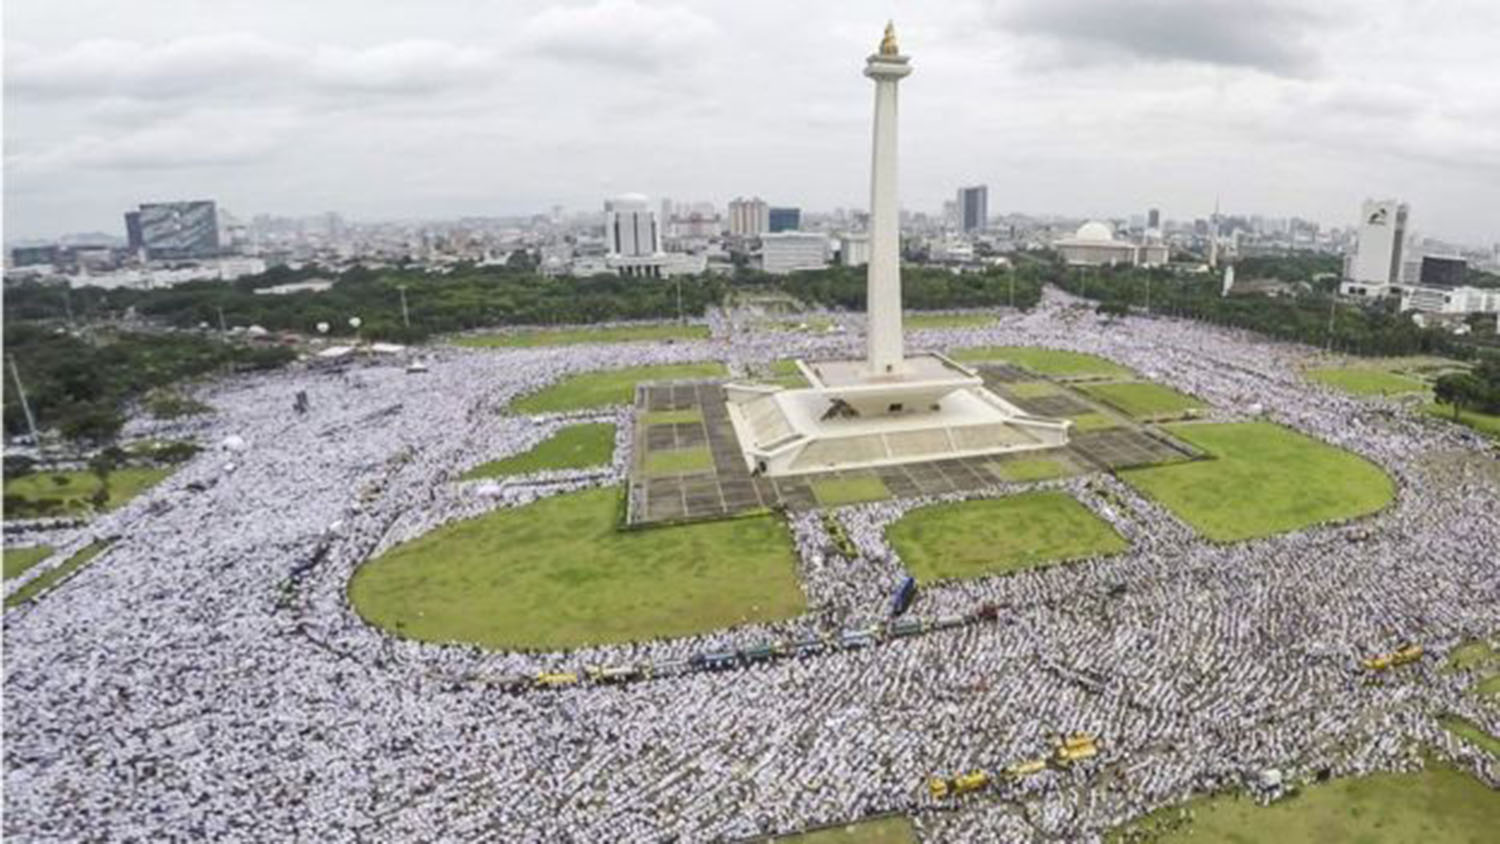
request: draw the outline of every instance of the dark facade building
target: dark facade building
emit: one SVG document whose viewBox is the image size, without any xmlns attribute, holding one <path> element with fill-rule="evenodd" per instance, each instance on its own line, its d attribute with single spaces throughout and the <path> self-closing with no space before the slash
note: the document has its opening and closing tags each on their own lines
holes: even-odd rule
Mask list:
<svg viewBox="0 0 1500 844">
<path fill-rule="evenodd" d="M 982 230 L 987 226 L 988 213 L 987 200 L 987 186 L 982 185 L 962 188 L 958 190 L 957 205 L 960 229 L 966 232 Z"/>
<path fill-rule="evenodd" d="M 1424 286 L 1456 287 L 1464 284 L 1468 264 L 1463 258 L 1455 257 L 1423 256 L 1420 271 L 1420 283 Z"/>
<path fill-rule="evenodd" d="M 796 231 L 800 229 L 800 208 L 792 207 L 771 207 L 768 212 L 768 230 L 772 233 L 787 231 Z"/>
<path fill-rule="evenodd" d="M 129 211 L 124 214 L 127 244 L 127 248 L 133 252 L 140 250 L 144 245 L 141 228 L 140 211 Z"/>
<path fill-rule="evenodd" d="M 138 215 L 142 243 L 150 259 L 161 260 L 210 258 L 219 255 L 218 221 L 215 203 L 210 200 L 141 204 Z"/>
<path fill-rule="evenodd" d="M 1147 229 L 1160 229 L 1160 211 L 1156 208 L 1152 208 L 1148 210 L 1147 221 Z"/>
</svg>

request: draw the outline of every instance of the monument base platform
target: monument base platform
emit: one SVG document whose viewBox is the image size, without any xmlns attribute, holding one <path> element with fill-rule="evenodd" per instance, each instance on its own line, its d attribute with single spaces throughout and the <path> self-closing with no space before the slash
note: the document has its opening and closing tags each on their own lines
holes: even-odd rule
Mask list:
<svg viewBox="0 0 1500 844">
<path fill-rule="evenodd" d="M 930 380 L 916 376 L 925 365 L 903 378 L 879 384 L 860 378 L 857 386 L 825 377 L 846 363 L 799 364 L 816 386 L 802 390 L 755 385 L 726 385 L 727 410 L 750 473 L 774 477 L 1061 447 L 1067 445 L 1071 422 L 1030 415 L 982 386 L 981 380 L 946 359 L 940 360 L 947 371 Z M 880 386 L 890 392 L 883 400 L 873 400 Z M 873 407 L 897 407 L 895 412 L 871 413 Z M 871 391 L 855 398 L 850 394 Z"/>
</svg>

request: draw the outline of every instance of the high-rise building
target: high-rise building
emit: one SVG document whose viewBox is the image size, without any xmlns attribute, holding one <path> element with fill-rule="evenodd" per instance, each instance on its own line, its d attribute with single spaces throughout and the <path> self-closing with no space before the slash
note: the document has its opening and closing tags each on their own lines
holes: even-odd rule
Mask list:
<svg viewBox="0 0 1500 844">
<path fill-rule="evenodd" d="M 1161 221 L 1159 208 L 1152 208 L 1148 210 L 1146 228 L 1153 229 L 1159 230 Z"/>
<path fill-rule="evenodd" d="M 957 207 L 959 227 L 964 232 L 983 230 L 987 225 L 988 214 L 987 203 L 987 185 L 959 188 L 957 199 Z"/>
<path fill-rule="evenodd" d="M 800 208 L 792 207 L 773 207 L 768 209 L 768 231 L 772 233 L 795 231 L 800 230 Z"/>
<path fill-rule="evenodd" d="M 220 250 L 218 217 L 215 203 L 209 200 L 141 204 L 138 215 L 141 241 L 148 258 L 161 260 L 198 259 L 216 257 Z"/>
<path fill-rule="evenodd" d="M 127 244 L 128 249 L 133 252 L 138 252 L 144 245 L 141 227 L 140 212 L 136 211 L 127 211 L 124 216 Z"/>
<path fill-rule="evenodd" d="M 657 218 L 650 209 L 647 198 L 639 194 L 626 194 L 605 201 L 605 234 L 607 245 L 607 253 L 611 256 L 632 258 L 655 255 L 661 253 L 660 236 Z"/>
<path fill-rule="evenodd" d="M 729 202 L 729 230 L 731 235 L 741 237 L 757 237 L 769 231 L 769 209 L 767 203 L 758 197 L 750 199 L 739 197 Z"/>
<path fill-rule="evenodd" d="M 1348 274 L 1351 281 L 1372 285 L 1391 285 L 1399 282 L 1402 265 L 1402 252 L 1408 214 L 1408 206 L 1393 199 L 1381 200 L 1365 200 L 1362 205 L 1356 252 L 1349 264 Z"/>
</svg>

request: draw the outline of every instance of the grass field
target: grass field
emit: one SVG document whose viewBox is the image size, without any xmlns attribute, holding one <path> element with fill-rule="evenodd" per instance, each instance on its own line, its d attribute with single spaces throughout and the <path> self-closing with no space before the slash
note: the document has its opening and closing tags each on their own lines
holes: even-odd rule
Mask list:
<svg viewBox="0 0 1500 844">
<path fill-rule="evenodd" d="M 9 579 L 19 576 L 52 554 L 54 549 L 49 546 L 6 548 L 3 552 L 3 579 Z"/>
<path fill-rule="evenodd" d="M 1231 842 L 1235 844 L 1413 844 L 1477 844 L 1495 840 L 1495 830 L 1500 821 L 1500 794 L 1462 771 L 1431 760 L 1423 772 L 1405 774 L 1380 773 L 1358 778 L 1339 779 L 1305 788 L 1300 794 L 1263 808 L 1248 799 L 1226 796 L 1195 799 L 1184 805 L 1193 813 L 1190 821 L 1171 829 L 1181 812 L 1178 807 L 1163 809 L 1127 826 L 1126 830 L 1158 833 L 1146 839 L 1159 844 L 1180 844 L 1184 842 Z M 1130 840 L 1118 831 L 1108 839 L 1114 843 Z"/>
<path fill-rule="evenodd" d="M 1307 370 L 1307 376 L 1318 382 L 1355 395 L 1392 395 L 1422 391 L 1428 388 L 1423 381 L 1381 369 L 1366 367 L 1328 367 Z"/>
<path fill-rule="evenodd" d="M 890 497 L 889 491 L 880 478 L 875 476 L 815 478 L 809 482 L 815 497 L 822 506 L 832 507 L 855 503 L 884 499 Z"/>
<path fill-rule="evenodd" d="M 1457 423 L 1465 425 L 1493 438 L 1500 438 L 1500 415 L 1487 414 L 1469 410 L 1464 410 L 1458 415 Z M 1431 402 L 1423 405 L 1422 410 L 1429 415 L 1449 421 L 1455 421 L 1452 407 Z"/>
<path fill-rule="evenodd" d="M 955 349 L 952 356 L 955 360 L 968 362 L 1003 361 L 1014 364 L 1039 374 L 1058 377 L 1126 377 L 1134 374 L 1126 367 L 1095 355 L 1037 347 L 1019 346 L 984 346 Z"/>
<path fill-rule="evenodd" d="M 94 542 L 56 566 L 42 573 L 5 598 L 4 605 L 7 609 L 23 603 L 44 593 L 68 575 L 86 565 L 101 553 L 108 545 L 103 542 Z"/>
<path fill-rule="evenodd" d="M 1058 461 L 1045 458 L 1026 458 L 1001 462 L 997 464 L 1001 475 L 1007 480 L 1015 482 L 1027 482 L 1051 479 L 1068 474 L 1067 467 Z"/>
<path fill-rule="evenodd" d="M 351 603 L 366 621 L 402 636 L 423 641 L 472 643 L 491 648 L 556 649 L 696 634 L 750 621 L 773 621 L 796 616 L 805 610 L 790 537 L 784 524 L 770 515 L 634 531 L 617 531 L 619 488 L 601 488 L 551 497 L 525 507 L 503 510 L 443 526 L 357 568 L 348 588 Z"/>
<path fill-rule="evenodd" d="M 1215 459 L 1121 471 L 1120 476 L 1167 507 L 1211 540 L 1227 542 L 1287 532 L 1326 522 L 1344 520 L 1376 512 L 1391 502 L 1395 492 L 1393 482 L 1377 465 L 1276 424 L 1254 422 L 1226 424 L 1176 424 L 1168 427 L 1173 435 L 1211 454 Z"/>
<path fill-rule="evenodd" d="M 1077 558 L 1116 553 L 1125 550 L 1128 543 L 1109 525 L 1067 494 L 1056 492 L 1034 492 L 1010 497 L 934 505 L 913 510 L 888 528 L 889 539 L 902 558 L 909 572 L 921 582 L 1013 572 Z"/>
<path fill-rule="evenodd" d="M 530 329 L 509 333 L 484 334 L 460 336 L 453 339 L 455 345 L 471 347 L 535 347 L 591 343 L 607 343 L 637 341 L 655 341 L 685 339 L 707 339 L 711 334 L 706 325 L 690 325 L 655 323 L 644 324 L 603 327 L 579 327 L 548 329 Z"/>
<path fill-rule="evenodd" d="M 646 453 L 642 470 L 646 477 L 657 477 L 707 471 L 713 468 L 713 462 L 710 450 L 706 445 L 679 449 L 661 449 L 651 450 Z"/>
<path fill-rule="evenodd" d="M 1439 717 L 1439 721 L 1445 729 L 1466 742 L 1488 753 L 1496 759 L 1500 761 L 1500 738 L 1491 735 L 1467 719 L 1450 714 Z"/>
<path fill-rule="evenodd" d="M 5 497 L 18 496 L 30 502 L 56 502 L 60 512 L 75 514 L 85 514 L 93 510 L 89 500 L 99 487 L 99 478 L 90 471 L 73 471 L 58 473 L 42 471 L 14 479 L 6 479 L 3 486 Z M 110 496 L 104 509 L 111 510 L 122 506 L 137 495 L 166 478 L 173 470 L 169 468 L 146 468 L 126 467 L 110 472 L 108 484 Z M 65 479 L 64 484 L 55 483 L 54 476 Z"/>
<path fill-rule="evenodd" d="M 1018 398 L 1040 398 L 1059 394 L 1062 389 L 1053 383 L 1042 381 L 1034 382 L 1019 382 L 1007 383 L 1004 389 Z"/>
<path fill-rule="evenodd" d="M 910 820 L 905 817 L 894 817 L 829 828 L 813 832 L 776 838 L 765 844 L 917 844 L 918 840 Z"/>
<path fill-rule="evenodd" d="M 551 469 L 582 468 L 610 463 L 614 452 L 615 426 L 607 423 L 589 423 L 564 427 L 526 452 L 482 464 L 464 473 L 461 479 L 466 480 L 524 474 Z"/>
<path fill-rule="evenodd" d="M 978 327 L 993 323 L 996 319 L 996 315 L 983 313 L 960 313 L 956 314 L 907 312 L 904 317 L 904 326 L 908 330 Z"/>
<path fill-rule="evenodd" d="M 519 398 L 511 404 L 510 409 L 518 413 L 564 412 L 633 402 L 636 384 L 644 381 L 722 377 L 726 370 L 721 363 L 712 362 L 634 367 L 583 373 L 571 376 L 537 392 Z"/>
<path fill-rule="evenodd" d="M 1195 398 L 1163 385 L 1147 382 L 1116 382 L 1081 385 L 1083 391 L 1138 420 L 1168 416 L 1175 417 L 1184 415 L 1189 411 L 1202 409 L 1203 403 Z"/>
<path fill-rule="evenodd" d="M 1112 415 L 1101 412 L 1089 412 L 1070 417 L 1074 423 L 1073 433 L 1086 433 L 1119 427 L 1122 423 Z"/>
</svg>

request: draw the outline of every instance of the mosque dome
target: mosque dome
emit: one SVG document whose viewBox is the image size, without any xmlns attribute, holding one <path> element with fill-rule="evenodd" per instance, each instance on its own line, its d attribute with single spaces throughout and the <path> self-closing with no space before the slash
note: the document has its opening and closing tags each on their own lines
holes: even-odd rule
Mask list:
<svg viewBox="0 0 1500 844">
<path fill-rule="evenodd" d="M 1105 242 L 1114 240 L 1114 234 L 1112 228 L 1107 224 L 1096 221 L 1089 221 L 1078 228 L 1075 234 L 1077 240 Z"/>
</svg>

